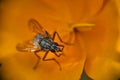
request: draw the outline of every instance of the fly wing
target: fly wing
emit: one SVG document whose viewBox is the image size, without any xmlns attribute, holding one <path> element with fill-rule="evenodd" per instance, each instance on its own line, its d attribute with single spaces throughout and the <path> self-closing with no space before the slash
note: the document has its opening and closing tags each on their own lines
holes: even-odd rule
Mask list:
<svg viewBox="0 0 120 80">
<path fill-rule="evenodd" d="M 41 25 L 38 21 L 34 19 L 30 19 L 28 22 L 29 29 L 33 32 L 38 33 L 36 34 L 40 34 L 44 36 L 48 36 L 49 34 L 48 33 Z"/>
<path fill-rule="evenodd" d="M 18 51 L 25 52 L 34 52 L 41 49 L 40 48 L 40 47 L 34 45 L 32 40 L 28 40 L 30 41 L 26 41 L 22 43 L 18 43 L 16 46 L 16 48 Z"/>
</svg>

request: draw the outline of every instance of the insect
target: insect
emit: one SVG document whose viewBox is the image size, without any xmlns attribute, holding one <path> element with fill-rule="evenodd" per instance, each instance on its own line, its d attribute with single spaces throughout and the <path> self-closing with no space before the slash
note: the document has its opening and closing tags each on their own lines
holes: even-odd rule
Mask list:
<svg viewBox="0 0 120 80">
<path fill-rule="evenodd" d="M 52 53 L 56 55 L 54 56 L 60 57 L 63 53 L 62 54 L 64 47 L 64 45 L 61 45 L 56 42 L 54 42 L 56 36 L 58 36 L 59 40 L 63 43 L 66 44 L 70 44 L 65 42 L 64 42 L 56 31 L 52 34 L 54 35 L 52 36 L 39 24 L 39 22 L 34 19 L 30 19 L 28 22 L 28 27 L 29 25 L 30 30 L 32 30 L 32 32 L 36 33 L 36 35 L 33 40 L 30 40 L 22 44 L 17 44 L 16 48 L 17 48 L 18 51 L 31 52 L 33 52 L 38 59 L 34 67 L 32 68 L 36 69 L 40 61 L 41 58 L 43 61 L 51 61 L 51 60 L 55 61 L 58 65 L 60 70 L 62 69 L 60 63 L 54 58 L 46 59 L 48 58 L 46 58 L 49 52 L 53 52 Z M 39 53 L 40 51 L 44 51 L 45 53 L 43 57 L 42 59 L 38 54 L 38 51 Z M 61 52 L 61 54 L 58 54 L 58 52 Z"/>
</svg>

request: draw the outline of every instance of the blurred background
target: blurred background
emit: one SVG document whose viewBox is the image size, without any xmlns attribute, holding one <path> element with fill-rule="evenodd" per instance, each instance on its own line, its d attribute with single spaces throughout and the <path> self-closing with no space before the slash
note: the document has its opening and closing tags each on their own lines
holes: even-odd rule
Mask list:
<svg viewBox="0 0 120 80">
<path fill-rule="evenodd" d="M 120 78 L 120 23 L 119 25 L 120 18 L 119 20 L 120 14 L 120 5 L 119 7 L 120 1 L 118 0 L 73 0 L 75 1 L 69 0 L 0 0 L 0 80 L 93 80 L 119 80 Z M 32 18 L 36 19 L 51 35 L 55 30 L 59 33 L 63 40 L 68 41 L 75 41 L 76 45 L 69 46 L 65 45 L 65 49 L 64 50 L 65 56 L 58 58 L 51 54 L 47 56 L 50 57 L 54 57 L 61 63 L 63 70 L 61 71 L 58 70 L 58 66 L 53 62 L 52 61 L 48 62 L 45 62 L 41 61 L 39 65 L 37 70 L 33 70 L 32 68 L 37 60 L 33 53 L 24 52 L 20 52 L 16 50 L 16 45 L 23 42 L 27 40 L 33 39 L 35 35 L 35 33 L 31 33 L 29 29 L 28 28 L 28 20 Z M 73 27 L 69 26 L 73 24 L 95 24 L 95 26 L 81 26 L 77 25 Z M 40 52 L 40 56 L 44 57 L 44 52 Z M 57 39 L 56 40 L 57 42 L 61 42 Z M 74 33 L 71 36 L 70 33 Z M 78 32 L 75 31 L 76 28 Z M 70 40 L 67 39 L 70 37 Z"/>
</svg>

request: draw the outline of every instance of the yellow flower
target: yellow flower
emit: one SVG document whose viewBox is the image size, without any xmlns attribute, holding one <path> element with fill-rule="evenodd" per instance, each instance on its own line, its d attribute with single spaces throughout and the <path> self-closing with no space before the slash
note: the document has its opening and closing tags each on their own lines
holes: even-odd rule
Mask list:
<svg viewBox="0 0 120 80">
<path fill-rule="evenodd" d="M 120 41 L 119 36 L 119 19 L 118 21 L 119 14 L 118 3 L 120 3 L 118 0 L 115 1 L 111 0 L 56 0 L 6 0 L 1 2 L 2 11 L 2 15 L 1 34 L 0 59 L 0 63 L 2 63 L 2 66 L 0 71 L 2 71 L 2 76 L 4 80 L 76 80 L 80 79 L 80 74 L 81 76 L 83 69 L 92 79 L 97 80 L 117 80 L 120 76 L 120 71 L 119 56 L 120 46 L 118 45 Z M 57 57 L 51 53 L 49 53 L 48 58 L 53 57 L 55 57 L 60 63 L 62 67 L 62 71 L 59 71 L 59 67 L 58 66 L 55 62 L 51 61 L 47 61 L 47 62 L 41 60 L 36 70 L 31 69 L 35 64 L 37 60 L 36 56 L 32 53 L 26 52 L 18 52 L 16 49 L 16 45 L 20 42 L 22 42 L 31 39 L 35 36 L 35 34 L 30 32 L 28 28 L 27 21 L 32 18 L 36 19 L 51 35 L 54 31 L 57 31 L 60 35 L 64 41 L 72 42 L 76 43 L 72 45 L 65 45 L 65 48 L 63 52 L 64 52 L 65 56 Z M 44 52 L 39 52 L 38 54 L 42 57 L 44 56 Z M 63 44 L 57 39 L 55 40 L 61 44 Z"/>
</svg>

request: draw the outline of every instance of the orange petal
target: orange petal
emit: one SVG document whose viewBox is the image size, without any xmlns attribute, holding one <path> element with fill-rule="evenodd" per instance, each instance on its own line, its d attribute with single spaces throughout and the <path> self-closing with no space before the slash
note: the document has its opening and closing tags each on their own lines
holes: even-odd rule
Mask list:
<svg viewBox="0 0 120 80">
<path fill-rule="evenodd" d="M 117 51 L 116 50 L 116 45 L 119 38 L 118 34 L 119 30 L 118 21 L 118 15 L 116 6 L 114 2 L 110 1 L 109 1 L 104 8 L 100 14 L 96 16 L 95 22 L 96 26 L 96 27 L 92 28 L 94 29 L 90 31 L 83 34 L 83 35 L 86 45 L 88 53 L 86 62 L 85 69 L 89 76 L 96 80 L 116 80 L 120 77 L 119 72 L 120 74 L 120 68 L 119 61 L 118 63 L 120 57 Z"/>
<path fill-rule="evenodd" d="M 65 56 L 59 57 L 61 58 L 56 57 L 50 53 L 49 52 L 48 58 L 51 57 L 51 56 L 56 58 L 60 63 L 62 67 L 62 71 L 59 71 L 59 69 L 58 65 L 54 62 L 50 61 L 46 62 L 41 61 L 36 71 L 32 69 L 35 64 L 37 60 L 37 59 L 33 53 L 24 53 L 16 51 L 16 47 L 17 43 L 27 40 L 28 40 L 34 37 L 34 34 L 29 31 L 27 23 L 30 18 L 34 18 L 39 21 L 42 26 L 51 34 L 52 34 L 52 32 L 63 26 L 69 25 L 65 23 L 72 21 L 69 19 L 70 17 L 69 15 L 64 13 L 64 11 L 62 12 L 60 11 L 64 9 L 59 9 L 60 6 L 61 8 L 60 2 L 62 3 L 61 1 L 55 2 L 55 3 L 47 1 L 28 1 L 26 0 L 22 1 L 11 1 L 3 2 L 2 5 L 3 13 L 2 23 L 3 29 L 1 33 L 2 33 L 2 43 L 4 43 L 0 46 L 1 52 L 0 56 L 2 64 L 3 64 L 2 69 L 2 71 L 3 79 L 7 80 L 11 79 L 12 80 L 34 80 L 32 79 L 39 80 L 75 80 L 79 79 L 80 75 L 82 72 L 86 55 L 84 52 L 84 47 L 80 42 L 76 41 L 77 44 L 69 46 L 66 45 L 64 50 Z M 61 34 L 60 35 L 64 36 L 64 32 L 59 31 L 57 32 Z M 44 55 L 43 51 L 38 54 L 43 57 Z M 82 41 L 82 38 L 80 37 L 76 38 L 80 41 Z M 57 20 L 64 20 L 62 21 L 55 21 Z M 61 38 L 64 39 L 63 37 Z"/>
</svg>

